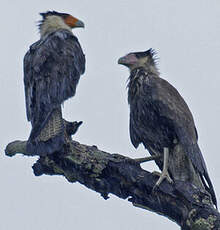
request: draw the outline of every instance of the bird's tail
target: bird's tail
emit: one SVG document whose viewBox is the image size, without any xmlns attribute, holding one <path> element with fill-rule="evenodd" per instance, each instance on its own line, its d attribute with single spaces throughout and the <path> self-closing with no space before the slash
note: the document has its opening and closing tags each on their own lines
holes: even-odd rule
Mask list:
<svg viewBox="0 0 220 230">
<path fill-rule="evenodd" d="M 213 203 L 216 207 L 217 209 L 217 201 L 213 186 L 210 178 L 208 174 L 208 171 L 206 166 L 205 161 L 202 155 L 201 151 L 197 142 L 193 142 L 189 137 L 189 136 L 185 131 L 185 129 L 179 128 L 181 129 L 177 129 L 179 135 L 178 136 L 180 139 L 180 141 L 184 147 L 187 154 L 193 165 L 195 169 L 199 174 L 203 184 L 206 190 L 211 196 L 212 201 Z"/>
<path fill-rule="evenodd" d="M 206 181 L 207 181 L 208 187 L 206 184 L 203 177 L 202 178 L 202 174 L 201 176 L 203 184 L 207 191 L 210 193 L 212 200 L 213 203 L 216 207 L 217 209 L 217 201 L 215 193 L 214 188 L 207 172 L 205 172 L 203 176 L 204 176 Z"/>
<path fill-rule="evenodd" d="M 203 184 L 205 188 L 209 193 L 211 196 L 213 204 L 217 207 L 217 201 L 213 185 L 212 184 L 210 177 L 209 177 L 207 168 L 203 157 L 200 149 L 197 143 L 190 145 L 187 146 L 191 148 L 188 149 L 188 151 L 192 152 L 189 155 L 191 159 L 192 163 L 199 173 Z"/>
<path fill-rule="evenodd" d="M 50 154 L 51 154 L 57 151 L 61 151 L 65 142 L 64 123 L 62 116 L 62 114 L 61 107 L 55 109 L 50 113 L 48 117 L 43 124 L 34 124 L 27 144 L 27 151 L 32 154 L 35 155 L 39 155 L 44 156 Z"/>
</svg>

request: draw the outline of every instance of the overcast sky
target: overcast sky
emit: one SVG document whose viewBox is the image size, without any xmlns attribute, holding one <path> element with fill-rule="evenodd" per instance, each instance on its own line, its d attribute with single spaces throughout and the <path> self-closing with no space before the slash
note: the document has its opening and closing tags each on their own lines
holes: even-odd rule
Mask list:
<svg viewBox="0 0 220 230">
<path fill-rule="evenodd" d="M 130 51 L 143 51 L 152 48 L 156 49 L 159 57 L 159 67 L 162 77 L 174 85 L 185 99 L 193 113 L 199 135 L 199 143 L 218 197 L 220 199 L 219 135 L 220 99 L 220 70 L 219 66 L 220 54 L 220 0 L 141 0 L 131 1 L 113 0 L 109 1 L 97 0 L 82 0 L 78 1 L 68 0 L 8 1 L 2 0 L 0 18 L 1 34 L 0 53 L 1 67 L 0 71 L 1 119 L 0 143 L 1 147 L 0 166 L 0 220 L 0 229 L 5 230 L 19 229 L 24 230 L 67 230 L 71 229 L 122 230 L 166 229 L 171 230 L 178 229 L 177 225 L 169 220 L 148 211 L 135 208 L 128 202 L 112 196 L 106 201 L 98 194 L 77 183 L 73 184 L 68 183 L 63 177 L 55 176 L 34 177 L 31 167 L 38 157 L 28 158 L 20 155 L 12 158 L 4 157 L 4 151 L 6 144 L 16 139 L 23 140 L 28 138 L 31 128 L 26 119 L 23 80 L 23 57 L 29 46 L 39 38 L 37 23 L 40 19 L 39 12 L 54 10 L 71 14 L 83 21 L 86 25 L 85 29 L 77 29 L 72 32 L 78 37 L 86 56 L 87 64 L 85 74 L 81 77 L 76 96 L 65 103 L 64 112 L 64 117 L 69 120 L 83 120 L 84 124 L 74 138 L 84 144 L 97 145 L 100 149 L 113 153 L 120 153 L 134 158 L 145 156 L 148 152 L 142 148 L 136 150 L 130 142 L 128 130 L 128 112 L 126 82 L 128 75 L 128 70 L 122 66 L 117 65 L 117 59 Z M 153 163 L 146 163 L 143 167 L 150 171 L 156 169 Z"/>
</svg>

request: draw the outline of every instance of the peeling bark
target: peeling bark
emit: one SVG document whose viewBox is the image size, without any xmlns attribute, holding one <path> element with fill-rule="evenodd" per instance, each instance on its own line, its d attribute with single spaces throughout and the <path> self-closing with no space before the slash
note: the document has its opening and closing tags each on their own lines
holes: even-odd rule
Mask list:
<svg viewBox="0 0 220 230">
<path fill-rule="evenodd" d="M 100 150 L 95 146 L 88 146 L 72 140 L 64 149 L 62 153 L 58 152 L 54 154 L 39 158 L 33 166 L 34 175 L 39 176 L 44 174 L 49 175 L 63 175 L 70 183 L 78 182 L 91 189 L 101 194 L 104 199 L 108 199 L 110 193 L 115 195 L 122 199 L 126 199 L 136 207 L 142 208 L 157 213 L 166 217 L 175 222 L 180 226 L 182 230 L 220 230 L 220 215 L 213 205 L 210 196 L 206 191 L 196 187 L 188 182 L 176 181 L 172 185 L 164 180 L 157 190 L 153 191 L 153 187 L 158 179 L 158 176 L 142 169 L 140 165 L 141 159 L 135 160 L 119 154 L 111 154 Z M 8 144 L 5 151 L 6 155 L 11 157 L 19 153 L 28 156 L 33 156 L 26 151 L 26 141 L 15 141 Z M 81 123 L 73 122 L 68 125 L 69 131 L 69 135 L 73 134 L 72 130 L 76 132 Z M 77 128 L 73 128 L 76 124 Z"/>
</svg>

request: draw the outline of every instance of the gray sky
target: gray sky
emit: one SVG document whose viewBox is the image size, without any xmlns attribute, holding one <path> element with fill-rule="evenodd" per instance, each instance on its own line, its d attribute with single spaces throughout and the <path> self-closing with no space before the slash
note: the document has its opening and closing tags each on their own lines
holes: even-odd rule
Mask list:
<svg viewBox="0 0 220 230">
<path fill-rule="evenodd" d="M 31 167 L 37 158 L 30 158 L 19 156 L 12 158 L 5 157 L 3 150 L 8 142 L 18 139 L 22 140 L 27 139 L 30 132 L 30 125 L 26 119 L 24 99 L 23 76 L 23 57 L 29 46 L 39 38 L 36 23 L 41 17 L 37 13 L 49 10 L 55 10 L 72 14 L 85 22 L 86 28 L 73 31 L 79 39 L 85 53 L 87 61 L 86 73 L 81 77 L 76 96 L 65 103 L 64 112 L 65 119 L 73 120 L 81 120 L 85 122 L 74 138 L 84 144 L 97 145 L 100 149 L 114 153 L 120 153 L 134 158 L 145 156 L 147 152 L 141 147 L 136 151 L 130 142 L 128 130 L 128 112 L 126 82 L 129 72 L 122 66 L 117 66 L 117 59 L 130 51 L 143 51 L 151 47 L 158 51 L 160 75 L 174 85 L 186 100 L 193 113 L 199 135 L 199 143 L 208 167 L 218 198 L 220 193 L 219 141 L 220 93 L 219 65 L 220 55 L 220 4 L 219 0 L 168 0 L 141 0 L 133 1 L 113 0 L 109 1 L 97 0 L 83 0 L 77 1 L 65 0 L 11 1 L 2 0 L 1 5 L 0 25 L 1 29 L 0 58 L 1 62 L 0 77 L 1 81 L 0 86 L 1 125 L 0 140 L 2 153 L 0 157 L 0 179 L 1 183 L 0 210 L 0 229 L 7 230 L 17 229 L 26 230 L 47 230 L 86 229 L 127 230 L 158 229 L 162 228 L 171 230 L 178 229 L 177 225 L 166 219 L 150 212 L 133 207 L 130 203 L 112 196 L 109 200 L 105 201 L 96 193 L 77 183 L 73 184 L 68 183 L 63 177 L 53 176 L 34 177 Z M 146 163 L 143 167 L 150 171 L 156 169 L 153 163 Z"/>
</svg>

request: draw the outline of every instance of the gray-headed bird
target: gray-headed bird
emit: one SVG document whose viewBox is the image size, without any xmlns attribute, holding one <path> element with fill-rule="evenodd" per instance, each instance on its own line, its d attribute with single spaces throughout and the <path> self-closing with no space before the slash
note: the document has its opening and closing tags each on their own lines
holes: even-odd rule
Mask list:
<svg viewBox="0 0 220 230">
<path fill-rule="evenodd" d="M 217 205 L 214 189 L 208 174 L 207 168 L 198 144 L 198 138 L 196 129 L 192 115 L 185 101 L 175 88 L 165 80 L 161 78 L 156 65 L 154 51 L 151 49 L 144 52 L 133 52 L 119 59 L 118 63 L 123 65 L 129 68 L 130 72 L 128 83 L 128 102 L 130 106 L 130 140 L 136 149 L 142 143 L 151 155 L 159 155 L 160 157 L 155 160 L 162 172 L 155 186 L 160 185 L 164 178 L 171 182 L 176 179 L 195 182 L 196 174 L 204 187 L 211 195 L 213 203 Z"/>
<path fill-rule="evenodd" d="M 32 128 L 27 145 L 27 151 L 35 155 L 42 155 L 51 154 L 62 149 L 65 142 L 66 142 L 65 123 L 62 117 L 61 104 L 69 98 L 75 95 L 77 85 L 80 77 L 85 72 L 85 57 L 77 37 L 73 35 L 72 30 L 73 28 L 84 27 L 84 23 L 76 18 L 68 14 L 51 11 L 40 14 L 43 18 L 39 25 L 40 35 L 40 40 L 30 46 L 29 50 L 24 57 L 24 79 L 27 119 L 32 123 Z"/>
</svg>

